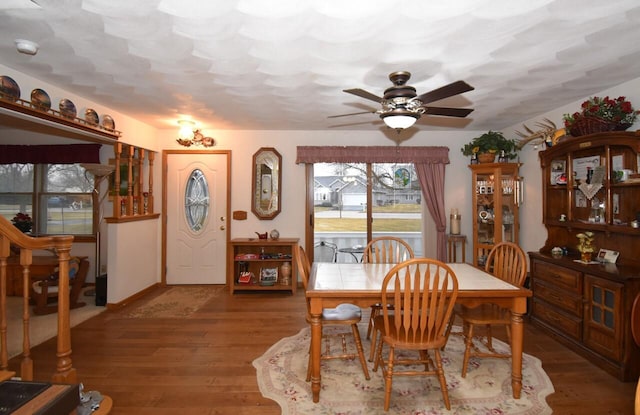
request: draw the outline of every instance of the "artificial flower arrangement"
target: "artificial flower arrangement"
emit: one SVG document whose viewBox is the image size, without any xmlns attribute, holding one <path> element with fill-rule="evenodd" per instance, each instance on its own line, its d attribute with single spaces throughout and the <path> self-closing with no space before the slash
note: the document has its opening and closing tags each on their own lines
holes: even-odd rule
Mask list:
<svg viewBox="0 0 640 415">
<path fill-rule="evenodd" d="M 471 142 L 466 144 L 461 148 L 461 152 L 466 156 L 473 156 L 474 154 L 489 153 L 495 154 L 497 153 L 504 152 L 504 156 L 509 159 L 515 158 L 517 148 L 515 140 L 508 139 L 500 132 L 495 132 L 490 130 L 490 131 L 474 138 Z"/>
<path fill-rule="evenodd" d="M 33 223 L 32 219 L 27 213 L 18 212 L 12 220 L 13 225 L 17 228 L 24 233 L 32 231 Z"/>
<path fill-rule="evenodd" d="M 578 233 L 576 236 L 579 241 L 577 248 L 580 253 L 581 253 L 581 257 L 582 261 L 587 262 L 591 261 L 591 257 L 596 248 L 593 244 L 594 240 L 594 233 L 590 231 L 587 231 L 583 233 Z"/>
<path fill-rule="evenodd" d="M 590 98 L 582 103 L 580 112 L 575 112 L 572 114 L 564 114 L 563 119 L 566 129 L 573 135 L 582 135 L 595 132 L 618 130 L 625 130 L 631 126 L 635 121 L 640 111 L 635 110 L 630 102 L 623 96 L 613 99 L 608 96 L 603 98 L 595 96 Z M 588 123 L 592 124 L 597 123 L 597 125 L 588 127 L 596 130 L 589 130 L 583 126 Z"/>
</svg>

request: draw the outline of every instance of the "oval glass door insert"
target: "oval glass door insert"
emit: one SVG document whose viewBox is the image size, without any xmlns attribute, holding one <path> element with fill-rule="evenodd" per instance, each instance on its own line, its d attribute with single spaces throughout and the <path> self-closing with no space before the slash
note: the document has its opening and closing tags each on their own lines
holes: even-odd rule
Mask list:
<svg viewBox="0 0 640 415">
<path fill-rule="evenodd" d="M 185 210 L 186 220 L 190 228 L 194 232 L 199 232 L 203 229 L 209 213 L 210 200 L 208 183 L 204 174 L 200 169 L 195 169 L 189 176 L 185 188 Z"/>
</svg>

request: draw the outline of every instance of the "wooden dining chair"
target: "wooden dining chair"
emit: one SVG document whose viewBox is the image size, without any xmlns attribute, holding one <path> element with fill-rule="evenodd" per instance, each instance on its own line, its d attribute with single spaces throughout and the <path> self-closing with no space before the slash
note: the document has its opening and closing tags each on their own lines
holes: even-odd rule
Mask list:
<svg viewBox="0 0 640 415">
<path fill-rule="evenodd" d="M 400 238 L 389 236 L 385 236 L 372 239 L 365 248 L 362 258 L 362 263 L 399 263 L 409 259 L 414 258 L 414 253 L 411 247 L 407 242 Z M 374 357 L 377 334 L 374 325 L 375 317 L 380 314 L 382 304 L 376 303 L 371 306 L 371 310 L 366 338 L 371 340 L 371 345 L 369 361 L 373 361 Z"/>
<path fill-rule="evenodd" d="M 466 376 L 469 361 L 471 357 L 511 358 L 511 353 L 500 353 L 495 350 L 492 343 L 492 326 L 505 326 L 509 343 L 511 343 L 510 329 L 511 321 L 511 313 L 509 309 L 493 304 L 483 304 L 474 308 L 463 306 L 456 306 L 454 314 L 462 320 L 463 326 L 463 334 L 465 338 L 465 350 L 462 368 L 462 377 Z M 524 251 L 516 244 L 509 242 L 501 242 L 494 246 L 488 256 L 485 267 L 485 271 L 515 286 L 522 287 L 526 278 L 526 257 Z M 474 330 L 478 325 L 485 328 L 485 338 L 483 342 L 487 351 L 481 351 L 474 342 Z M 452 322 L 447 329 L 447 338 L 451 330 Z"/>
<path fill-rule="evenodd" d="M 321 320 L 323 328 L 327 326 L 351 326 L 351 333 L 343 332 L 337 335 L 341 338 L 342 349 L 340 353 L 332 354 L 330 344 L 330 336 L 323 334 L 323 338 L 325 346 L 325 350 L 321 357 L 322 360 L 331 360 L 336 359 L 353 360 L 358 356 L 366 379 L 369 380 L 370 376 L 365 357 L 362 343 L 358 328 L 358 324 L 361 320 L 362 312 L 359 306 L 351 304 L 340 304 L 338 307 L 330 309 L 323 309 Z M 296 259 L 299 271 L 301 275 L 304 289 L 307 290 L 311 266 L 310 262 L 303 247 L 298 247 L 299 250 Z M 346 338 L 350 333 L 353 337 L 357 353 L 348 353 Z M 306 382 L 311 379 L 311 353 L 309 353 L 309 359 Z M 309 299 L 307 297 L 307 322 L 311 324 Z"/>
<path fill-rule="evenodd" d="M 38 279 L 31 284 L 30 291 L 30 295 L 32 300 L 35 304 L 33 308 L 33 313 L 37 315 L 56 313 L 58 310 L 57 302 L 59 293 L 58 288 L 59 278 L 57 268 L 55 273 L 43 279 Z M 69 308 L 73 309 L 85 306 L 85 302 L 80 301 L 80 294 L 85 284 L 90 264 L 86 257 L 78 257 L 74 256 L 69 259 Z"/>
<path fill-rule="evenodd" d="M 382 367 L 385 383 L 384 411 L 388 411 L 390 404 L 393 376 L 404 376 L 435 375 L 439 381 L 443 398 L 446 408 L 450 411 L 450 404 L 445 376 L 443 368 L 440 349 L 446 341 L 445 330 L 453 310 L 458 293 L 458 283 L 456 275 L 448 265 L 435 259 L 420 258 L 408 260 L 397 265 L 388 272 L 383 281 L 381 291 L 381 304 L 392 304 L 395 308 L 383 307 L 374 324 L 381 335 L 377 346 L 376 359 L 373 370 Z M 396 350 L 409 350 L 407 356 L 396 357 Z M 388 345 L 388 354 L 386 362 L 382 353 L 384 344 Z M 433 352 L 434 360 L 430 357 L 429 352 Z"/>
</svg>

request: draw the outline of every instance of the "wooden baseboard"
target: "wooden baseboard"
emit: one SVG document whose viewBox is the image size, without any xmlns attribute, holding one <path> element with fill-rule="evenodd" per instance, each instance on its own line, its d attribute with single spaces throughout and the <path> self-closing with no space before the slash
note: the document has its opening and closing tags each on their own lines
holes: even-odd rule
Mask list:
<svg viewBox="0 0 640 415">
<path fill-rule="evenodd" d="M 115 310 L 123 307 L 131 302 L 140 298 L 161 285 L 160 283 L 156 283 L 148 287 L 117 303 L 107 303 L 106 306 L 107 310 Z"/>
</svg>

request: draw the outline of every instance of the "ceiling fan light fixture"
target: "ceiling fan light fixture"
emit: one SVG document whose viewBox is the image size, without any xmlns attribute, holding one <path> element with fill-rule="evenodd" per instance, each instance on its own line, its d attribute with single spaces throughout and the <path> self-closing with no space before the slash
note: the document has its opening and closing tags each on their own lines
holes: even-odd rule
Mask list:
<svg viewBox="0 0 640 415">
<path fill-rule="evenodd" d="M 386 113 L 381 114 L 380 116 L 388 127 L 395 129 L 405 129 L 410 127 L 414 125 L 418 118 L 420 118 L 420 113 L 414 113 L 409 111 L 403 110 L 398 111 L 393 111 Z"/>
</svg>

